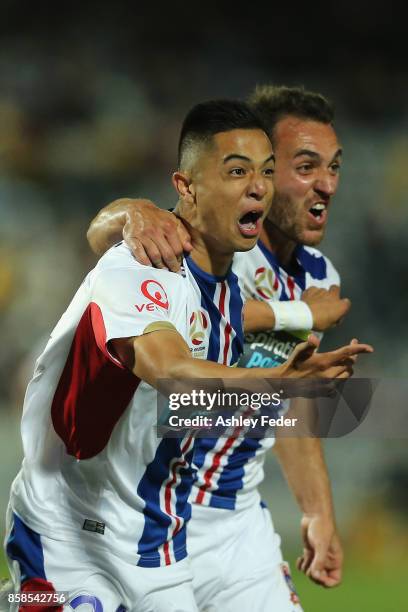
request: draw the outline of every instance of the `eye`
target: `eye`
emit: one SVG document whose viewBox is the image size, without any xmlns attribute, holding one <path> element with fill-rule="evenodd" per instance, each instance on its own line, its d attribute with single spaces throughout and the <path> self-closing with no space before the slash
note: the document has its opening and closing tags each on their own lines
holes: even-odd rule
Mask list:
<svg viewBox="0 0 408 612">
<path fill-rule="evenodd" d="M 308 173 L 312 171 L 314 166 L 313 165 L 313 164 L 309 162 L 306 162 L 302 164 L 298 166 L 297 165 L 297 170 L 298 170 L 302 173 Z"/>
<path fill-rule="evenodd" d="M 228 173 L 234 176 L 241 176 L 245 175 L 245 171 L 244 168 L 240 167 L 233 167 Z"/>
<path fill-rule="evenodd" d="M 338 173 L 341 167 L 339 162 L 334 162 L 330 165 L 330 169 L 335 173 Z"/>
<path fill-rule="evenodd" d="M 274 168 L 270 167 L 271 168 L 265 168 L 264 173 L 265 176 L 273 176 L 274 172 L 275 172 Z"/>
</svg>

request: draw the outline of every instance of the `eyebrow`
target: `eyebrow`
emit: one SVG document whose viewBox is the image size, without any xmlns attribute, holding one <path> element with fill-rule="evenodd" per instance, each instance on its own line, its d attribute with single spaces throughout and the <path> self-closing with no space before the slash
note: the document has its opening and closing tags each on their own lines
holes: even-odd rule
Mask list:
<svg viewBox="0 0 408 612">
<path fill-rule="evenodd" d="M 233 153 L 227 156 L 226 156 L 223 161 L 224 165 L 232 159 L 237 159 L 242 160 L 247 162 L 251 162 L 252 160 L 246 156 L 240 155 L 242 154 Z M 264 165 L 270 161 L 275 161 L 275 157 L 273 153 L 264 161 L 262 165 Z"/>
<path fill-rule="evenodd" d="M 315 159 L 320 158 L 320 154 L 314 151 L 307 149 L 301 149 L 295 153 L 294 158 L 300 157 L 301 156 L 306 155 Z M 334 155 L 332 159 L 336 159 L 337 157 L 341 156 L 343 152 L 341 148 L 339 148 Z"/>
</svg>

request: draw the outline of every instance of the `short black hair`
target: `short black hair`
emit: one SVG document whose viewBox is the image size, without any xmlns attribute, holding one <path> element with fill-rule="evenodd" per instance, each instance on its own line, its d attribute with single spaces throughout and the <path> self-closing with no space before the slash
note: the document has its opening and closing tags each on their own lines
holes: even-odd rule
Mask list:
<svg viewBox="0 0 408 612">
<path fill-rule="evenodd" d="M 307 90 L 303 86 L 293 87 L 268 85 L 256 86 L 255 91 L 249 96 L 248 103 L 255 112 L 260 115 L 262 120 L 266 127 L 268 135 L 273 139 L 273 132 L 276 125 L 281 119 L 287 116 L 294 116 L 301 119 L 312 120 L 326 124 L 333 125 L 334 119 L 334 107 L 331 101 L 319 93 Z"/>
<path fill-rule="evenodd" d="M 200 103 L 193 107 L 188 113 L 184 120 L 180 135 L 178 149 L 178 162 L 179 168 L 185 167 L 187 154 L 199 145 L 210 143 L 212 139 L 216 134 L 237 129 L 260 129 L 266 132 L 266 128 L 261 118 L 256 111 L 243 101 L 228 99 L 219 99 Z"/>
</svg>

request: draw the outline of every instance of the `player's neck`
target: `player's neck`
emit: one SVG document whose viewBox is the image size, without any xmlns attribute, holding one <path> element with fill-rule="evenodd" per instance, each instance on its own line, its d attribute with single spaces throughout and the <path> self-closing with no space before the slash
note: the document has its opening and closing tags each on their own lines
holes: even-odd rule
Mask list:
<svg viewBox="0 0 408 612">
<path fill-rule="evenodd" d="M 283 266 L 289 266 L 295 249 L 297 245 L 294 241 L 290 239 L 285 235 L 272 223 L 266 218 L 261 233 L 260 238 L 263 243 L 276 257 Z"/>
<path fill-rule="evenodd" d="M 195 239 L 193 238 L 192 242 L 193 248 L 190 255 L 195 264 L 203 271 L 214 276 L 219 276 L 221 277 L 226 275 L 231 265 L 233 257 L 233 254 L 226 254 L 214 252 L 214 249 L 209 248 L 201 238 Z"/>
<path fill-rule="evenodd" d="M 175 211 L 181 218 L 190 236 L 191 243 L 193 247 L 190 256 L 196 265 L 205 273 L 221 277 L 226 275 L 231 265 L 233 257 L 233 253 L 224 253 L 220 251 L 218 241 L 213 237 L 206 239 L 188 218 L 188 211 L 183 206 L 182 202 L 179 201 Z"/>
</svg>

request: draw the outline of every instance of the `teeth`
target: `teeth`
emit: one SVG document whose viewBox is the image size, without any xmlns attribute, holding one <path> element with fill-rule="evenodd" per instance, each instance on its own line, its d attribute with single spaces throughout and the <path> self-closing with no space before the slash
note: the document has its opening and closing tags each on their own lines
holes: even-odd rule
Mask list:
<svg viewBox="0 0 408 612">
<path fill-rule="evenodd" d="M 316 203 L 311 209 L 311 210 L 320 211 L 324 210 L 326 207 L 326 205 L 322 203 Z"/>
</svg>

